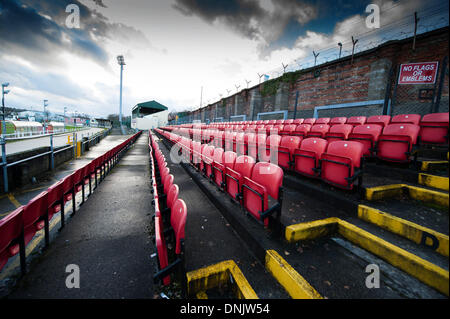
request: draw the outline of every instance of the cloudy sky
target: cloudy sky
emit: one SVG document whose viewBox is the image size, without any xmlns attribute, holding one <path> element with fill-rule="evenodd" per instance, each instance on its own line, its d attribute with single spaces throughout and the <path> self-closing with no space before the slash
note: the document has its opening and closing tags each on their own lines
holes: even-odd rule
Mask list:
<svg viewBox="0 0 450 319">
<path fill-rule="evenodd" d="M 123 102 L 124 114 L 128 115 L 135 104 L 149 100 L 156 100 L 174 110 L 199 108 L 201 90 L 203 86 L 203 105 L 234 93 L 239 89 L 259 83 L 258 73 L 267 73 L 274 77 L 282 68 L 282 63 L 288 64 L 287 71 L 309 66 L 313 62 L 312 50 L 319 52 L 318 63 L 337 56 L 337 43 L 342 41 L 344 53 L 351 51 L 351 35 L 361 39 L 358 45 L 362 47 L 410 32 L 414 11 L 418 11 L 423 29 L 448 24 L 448 1 L 438 0 L 365 1 L 286 0 L 95 0 L 0 0 L 0 82 L 9 82 L 11 91 L 6 98 L 7 106 L 42 110 L 43 99 L 49 100 L 49 110 L 62 113 L 65 106 L 70 109 L 100 117 L 119 112 L 119 70 L 116 55 L 123 54 L 125 59 Z M 369 29 L 366 25 L 366 6 L 373 3 L 380 7 L 380 29 Z M 80 8 L 79 28 L 73 28 L 73 11 L 65 10 L 70 3 Z"/>
</svg>

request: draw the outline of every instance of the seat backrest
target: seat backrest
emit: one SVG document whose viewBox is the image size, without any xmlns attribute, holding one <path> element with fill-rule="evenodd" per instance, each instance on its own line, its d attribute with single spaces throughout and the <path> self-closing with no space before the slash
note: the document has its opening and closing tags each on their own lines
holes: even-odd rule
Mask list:
<svg viewBox="0 0 450 319">
<path fill-rule="evenodd" d="M 302 132 L 305 136 L 311 129 L 311 125 L 309 124 L 301 124 L 297 126 L 295 132 Z"/>
<path fill-rule="evenodd" d="M 298 125 L 303 124 L 304 120 L 303 118 L 297 118 L 299 119 L 294 119 L 292 123 Z"/>
<path fill-rule="evenodd" d="M 331 125 L 345 124 L 347 121 L 347 117 L 335 117 L 331 119 L 330 124 Z"/>
<path fill-rule="evenodd" d="M 185 202 L 181 199 L 178 198 L 173 205 L 171 211 L 171 225 L 174 231 L 175 235 L 176 244 L 175 251 L 176 255 L 181 253 L 181 242 L 185 237 L 185 227 L 187 216 L 187 208 Z"/>
<path fill-rule="evenodd" d="M 424 115 L 420 123 L 422 125 L 432 124 L 436 124 L 449 127 L 449 114 L 448 112 L 446 113 L 432 113 Z"/>
<path fill-rule="evenodd" d="M 349 135 L 352 131 L 353 130 L 353 126 L 349 124 L 335 124 L 337 125 L 333 125 L 330 129 L 328 135 L 333 136 L 333 134 L 339 135 L 342 134 L 343 139 L 347 139 Z"/>
<path fill-rule="evenodd" d="M 61 200 L 64 194 L 63 187 L 63 181 L 59 181 L 49 187 L 47 191 L 48 195 L 48 202 L 49 208 L 57 202 Z"/>
<path fill-rule="evenodd" d="M 391 121 L 391 124 L 396 123 L 408 123 L 417 125 L 420 123 L 421 117 L 419 114 L 400 114 L 394 116 Z"/>
<path fill-rule="evenodd" d="M 417 125 L 412 124 L 408 123 L 396 123 L 394 124 L 390 124 L 386 126 L 383 130 L 383 135 L 404 136 L 409 136 L 411 139 L 412 144 L 416 144 L 417 142 L 417 138 L 419 133 L 420 127 Z"/>
<path fill-rule="evenodd" d="M 240 155 L 242 156 L 237 157 L 235 163 L 234 168 L 233 170 L 241 174 L 241 175 L 246 177 L 250 177 L 254 166 L 256 162 L 254 158 L 250 156 L 244 155 Z"/>
<path fill-rule="evenodd" d="M 35 223 L 38 219 L 46 213 L 48 207 L 48 203 L 47 201 L 48 197 L 48 193 L 45 191 L 39 194 L 29 201 L 27 205 L 24 206 L 23 215 L 24 227 L 25 229 L 29 227 Z"/>
<path fill-rule="evenodd" d="M 330 128 L 331 127 L 327 124 L 316 124 L 311 127 L 310 133 L 317 133 L 324 134 L 328 132 Z"/>
<path fill-rule="evenodd" d="M 330 122 L 331 118 L 327 117 L 323 117 L 325 118 L 318 118 L 315 122 L 314 124 L 328 124 Z"/>
<path fill-rule="evenodd" d="M 73 178 L 74 174 L 75 173 L 71 173 L 71 174 L 63 178 L 65 179 L 62 180 L 63 186 L 63 190 L 64 194 L 65 194 L 72 190 L 74 186 Z"/>
<path fill-rule="evenodd" d="M 281 141 L 281 136 L 276 134 L 271 134 L 273 135 L 269 135 L 266 139 L 266 147 L 275 148 L 273 147 L 278 147 Z"/>
<path fill-rule="evenodd" d="M 253 168 L 251 176 L 251 180 L 265 187 L 268 193 L 272 198 L 277 199 L 279 194 L 279 189 L 282 185 L 283 179 L 284 174 L 282 169 L 277 165 L 272 163 L 264 162 L 257 162 Z"/>
<path fill-rule="evenodd" d="M 302 124 L 305 124 L 314 125 L 316 121 L 316 118 L 308 118 L 304 120 Z"/>
<path fill-rule="evenodd" d="M 361 143 L 354 141 L 334 141 L 329 143 L 326 152 L 326 154 L 332 155 L 349 158 L 352 160 L 354 167 L 360 167 L 361 159 L 363 155 L 363 146 Z"/>
<path fill-rule="evenodd" d="M 297 136 L 283 136 L 281 139 L 280 143 L 280 147 L 284 147 L 288 148 L 291 153 L 293 153 L 295 149 L 299 148 L 300 142 L 301 142 L 301 138 Z"/>
<path fill-rule="evenodd" d="M 381 125 L 377 124 L 365 124 L 363 125 L 359 125 L 354 127 L 352 134 L 363 134 L 372 135 L 374 141 L 377 141 L 379 136 L 382 132 L 383 128 Z"/>
<path fill-rule="evenodd" d="M 215 148 L 214 150 L 213 157 L 212 157 L 214 162 L 216 162 L 220 164 L 224 163 L 223 162 L 224 150 L 221 148 Z"/>
<path fill-rule="evenodd" d="M 226 167 L 230 167 L 228 168 L 234 169 L 234 167 L 236 159 L 237 156 L 235 152 L 230 151 L 226 151 L 225 153 L 224 151 L 223 162 L 225 166 Z"/>
<path fill-rule="evenodd" d="M 165 195 L 166 193 L 167 195 L 170 188 L 174 181 L 174 177 L 172 174 L 168 174 L 163 181 L 163 186 Z"/>
<path fill-rule="evenodd" d="M 348 117 L 347 124 L 350 124 L 354 126 L 365 124 L 367 119 L 366 116 L 354 116 L 349 118 Z"/>
<path fill-rule="evenodd" d="M 207 157 L 211 158 L 213 154 L 214 150 L 214 146 L 210 145 L 209 145 L 205 147 L 202 152 L 202 157 L 204 161 L 206 157 Z"/>
<path fill-rule="evenodd" d="M 293 131 L 295 131 L 295 130 L 297 126 L 293 124 L 287 124 L 289 125 L 285 125 L 283 129 L 284 132 L 289 132 L 289 133 Z"/>
<path fill-rule="evenodd" d="M 319 156 L 326 150 L 328 143 L 325 139 L 313 137 L 311 138 L 307 138 L 302 141 L 300 145 L 300 149 L 303 150 L 308 151 L 315 152 L 317 157 L 321 157 Z"/>
<path fill-rule="evenodd" d="M 370 116 L 367 120 L 366 124 L 378 124 L 383 126 L 384 127 L 389 124 L 391 120 L 391 116 L 387 115 L 373 115 L 375 116 Z"/>
<path fill-rule="evenodd" d="M 174 203 L 178 197 L 179 193 L 179 189 L 178 185 L 174 184 L 172 184 L 169 188 L 167 196 L 166 204 L 169 209 L 172 208 Z"/>
<path fill-rule="evenodd" d="M 0 271 L 7 262 L 7 256 L 5 259 L 1 258 L 4 254 L 3 253 L 11 244 L 15 239 L 19 237 L 22 231 L 23 227 L 23 205 L 1 219 L 0 220 Z"/>
</svg>

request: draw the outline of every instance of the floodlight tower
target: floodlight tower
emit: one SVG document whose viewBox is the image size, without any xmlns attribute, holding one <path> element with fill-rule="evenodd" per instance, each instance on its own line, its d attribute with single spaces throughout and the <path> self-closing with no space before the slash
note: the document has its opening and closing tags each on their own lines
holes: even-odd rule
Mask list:
<svg viewBox="0 0 450 319">
<path fill-rule="evenodd" d="M 2 161 L 4 164 L 2 168 L 3 172 L 3 182 L 4 186 L 3 189 L 5 193 L 8 193 L 9 189 L 8 184 L 8 178 L 6 160 L 6 139 L 5 141 L 6 135 L 6 119 L 4 99 L 4 95 L 8 94 L 10 92 L 9 90 L 5 90 L 5 88 L 9 86 L 9 83 L 2 83 L 2 105 L 3 117 L 2 130 L 2 134 L 0 140 L 2 152 Z"/>
<path fill-rule="evenodd" d="M 3 134 L 6 134 L 6 130 L 5 115 L 6 117 L 5 111 L 4 96 L 10 92 L 10 90 L 6 90 L 5 88 L 9 86 L 9 83 L 2 83 L 2 105 L 3 121 L 2 126 L 3 124 L 2 130 Z"/>
<path fill-rule="evenodd" d="M 119 55 L 120 56 L 117 56 L 118 65 L 119 64 L 121 69 L 120 76 L 120 100 L 119 119 L 119 123 L 121 130 L 122 135 L 124 135 L 125 134 L 123 129 L 122 122 L 122 85 L 123 71 L 123 67 L 125 64 L 123 55 Z"/>
</svg>

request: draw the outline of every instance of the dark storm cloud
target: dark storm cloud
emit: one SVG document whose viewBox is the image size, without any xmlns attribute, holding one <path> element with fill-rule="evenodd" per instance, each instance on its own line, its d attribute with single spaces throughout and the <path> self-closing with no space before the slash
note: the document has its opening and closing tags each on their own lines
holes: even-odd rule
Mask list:
<svg viewBox="0 0 450 319">
<path fill-rule="evenodd" d="M 0 51 L 25 56 L 31 60 L 38 60 L 43 63 L 52 61 L 53 56 L 61 51 L 66 51 L 90 58 L 103 65 L 108 59 L 108 55 L 102 46 L 106 40 L 119 38 L 125 41 L 138 38 L 143 43 L 149 42 L 141 32 L 133 28 L 117 23 L 113 23 L 94 9 L 91 9 L 77 1 L 69 0 L 36 1 L 30 0 L 2 0 L 0 7 L 0 39 L 2 43 Z M 66 7 L 70 4 L 77 4 L 80 10 L 80 28 L 68 28 L 65 23 L 70 12 L 66 12 Z M 94 1 L 95 5 L 104 7 L 102 1 Z"/>
<path fill-rule="evenodd" d="M 206 21 L 210 23 L 214 22 L 216 20 L 221 20 L 247 37 L 252 39 L 259 35 L 259 31 L 256 27 L 251 25 L 250 22 L 253 19 L 259 20 L 263 18 L 266 13 L 259 5 L 256 1 L 248 0 L 221 0 L 217 1 L 201 0 L 177 0 L 174 7 L 186 15 L 197 15 Z"/>
<path fill-rule="evenodd" d="M 250 39 L 258 39 L 263 40 L 268 44 L 274 41 L 282 35 L 289 21 L 294 20 L 301 24 L 308 22 L 311 19 L 315 18 L 317 11 L 315 7 L 302 1 L 296 0 L 272 0 L 273 10 L 269 11 L 262 7 L 259 1 L 255 0 L 222 0 L 218 1 L 200 0 L 176 0 L 175 8 L 185 15 L 197 16 L 210 23 L 217 21 L 222 22 L 242 35 Z"/>
</svg>

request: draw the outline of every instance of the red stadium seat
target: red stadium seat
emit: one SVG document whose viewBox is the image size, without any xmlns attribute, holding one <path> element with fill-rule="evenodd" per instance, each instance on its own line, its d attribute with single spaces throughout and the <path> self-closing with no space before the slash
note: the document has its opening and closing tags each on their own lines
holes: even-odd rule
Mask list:
<svg viewBox="0 0 450 319">
<path fill-rule="evenodd" d="M 325 134 L 325 139 L 329 142 L 335 141 L 338 140 L 344 140 L 348 139 L 349 134 L 353 131 L 353 126 L 349 124 L 337 124 L 332 126 L 331 127 L 329 131 L 329 132 Z"/>
<path fill-rule="evenodd" d="M 155 236 L 156 250 L 158 258 L 159 264 L 159 268 L 161 271 L 167 268 L 169 264 L 168 259 L 168 255 L 167 246 L 164 234 L 163 220 L 161 216 L 156 216 L 155 221 Z M 164 277 L 163 276 L 162 281 L 163 285 L 170 285 L 170 276 L 168 275 Z"/>
<path fill-rule="evenodd" d="M 281 139 L 280 144 L 278 148 L 278 165 L 283 168 L 288 169 L 290 169 L 293 163 L 295 149 L 299 148 L 302 138 L 298 136 L 283 136 Z"/>
<path fill-rule="evenodd" d="M 376 115 L 374 116 L 370 116 L 367 120 L 366 124 L 377 124 L 382 126 L 383 128 L 389 124 L 391 120 L 391 117 L 388 115 Z"/>
<path fill-rule="evenodd" d="M 267 162 L 271 162 L 276 160 L 276 157 L 278 153 L 278 148 L 281 140 L 281 136 L 279 135 L 275 135 L 271 134 L 273 135 L 268 136 L 266 140 L 265 147 L 258 145 L 258 157 L 260 161 Z"/>
<path fill-rule="evenodd" d="M 185 227 L 187 216 L 187 208 L 185 202 L 181 199 L 177 199 L 173 205 L 171 213 L 171 225 L 173 230 L 175 234 L 175 254 L 180 255 L 182 252 L 182 247 L 185 236 Z"/>
<path fill-rule="evenodd" d="M 215 161 L 213 165 L 214 177 L 214 181 L 219 188 L 224 188 L 225 184 L 225 169 L 226 167 L 231 169 L 235 169 L 234 168 L 235 161 L 237 156 L 235 152 L 229 151 L 225 151 L 223 157 L 223 162 L 219 163 Z"/>
<path fill-rule="evenodd" d="M 448 147 L 449 137 L 449 113 L 434 113 L 430 114 L 424 115 L 420 123 L 420 131 L 419 135 L 421 144 L 446 144 Z"/>
<path fill-rule="evenodd" d="M 269 221 L 268 217 L 274 213 L 278 214 L 276 220 L 279 220 L 279 216 L 281 213 L 281 190 L 284 174 L 282 169 L 278 166 L 274 164 L 265 162 L 259 162 L 254 166 L 251 177 L 244 177 L 244 182 L 242 190 L 242 200 L 245 210 L 251 214 L 256 219 L 262 222 L 267 226 Z M 269 207 L 269 195 L 272 199 L 278 201 L 271 207 Z"/>
<path fill-rule="evenodd" d="M 265 142 L 267 138 L 267 134 L 261 134 L 252 135 L 253 139 L 250 139 L 251 136 L 249 136 L 248 143 L 248 155 L 252 157 L 256 160 L 258 159 L 258 151 L 261 147 L 265 148 Z"/>
<path fill-rule="evenodd" d="M 292 135 L 292 132 L 294 132 L 297 126 L 298 125 L 292 124 L 287 124 L 289 125 L 284 125 L 283 130 L 282 129 L 279 133 L 279 135 L 285 136 L 286 135 Z"/>
<path fill-rule="evenodd" d="M 234 151 L 239 155 L 247 155 L 248 149 L 248 139 L 253 137 L 250 137 L 254 135 L 254 133 L 245 133 L 247 134 L 242 133 L 238 133 L 236 136 L 236 139 Z"/>
<path fill-rule="evenodd" d="M 353 116 L 348 119 L 346 124 L 349 124 L 353 126 L 356 126 L 365 124 L 367 119 L 365 116 Z"/>
<path fill-rule="evenodd" d="M 23 226 L 23 205 L 1 219 L 0 220 L 0 271 L 8 261 L 8 259 L 14 256 L 19 253 L 19 246 L 20 240 L 18 239 L 22 236 Z"/>
<path fill-rule="evenodd" d="M 396 162 L 409 162 L 413 147 L 417 142 L 420 127 L 417 125 L 406 123 L 398 123 L 396 124 L 391 124 L 385 127 L 382 134 L 379 138 L 377 150 L 377 157 L 384 160 Z"/>
<path fill-rule="evenodd" d="M 417 125 L 419 125 L 421 118 L 422 117 L 418 114 L 401 114 L 394 116 L 391 120 L 391 124 L 396 123 L 407 123 Z"/>
<path fill-rule="evenodd" d="M 305 138 L 301 143 L 299 149 L 294 150 L 294 170 L 299 173 L 307 176 L 314 177 L 318 175 L 317 169 L 319 166 L 319 160 L 322 154 L 326 150 L 328 142 L 324 139 L 318 138 Z"/>
<path fill-rule="evenodd" d="M 317 119 L 315 118 L 308 118 L 304 120 L 302 124 L 308 124 L 312 126 L 313 125 L 314 125 Z"/>
<path fill-rule="evenodd" d="M 336 117 L 332 118 L 329 124 L 332 126 L 340 124 L 345 124 L 347 121 L 347 117 Z"/>
<path fill-rule="evenodd" d="M 292 132 L 291 135 L 302 137 L 302 138 L 307 136 L 311 129 L 311 125 L 307 124 L 300 124 L 296 127 L 295 131 Z"/>
<path fill-rule="evenodd" d="M 237 133 L 236 132 L 226 131 L 224 134 L 225 142 L 224 147 L 226 151 L 233 151 Z M 242 132 L 241 134 L 243 134 Z"/>
<path fill-rule="evenodd" d="M 298 125 L 303 124 L 304 120 L 303 118 L 297 118 L 299 119 L 294 119 L 294 121 L 292 123 L 296 125 Z"/>
<path fill-rule="evenodd" d="M 330 126 L 327 124 L 316 124 L 312 126 L 310 131 L 309 131 L 307 136 L 310 137 L 317 137 L 321 138 L 325 137 L 325 134 L 329 132 Z"/>
<path fill-rule="evenodd" d="M 354 182 L 357 178 L 359 181 L 358 185 L 361 186 L 362 174 L 361 165 L 361 161 L 363 154 L 363 146 L 361 143 L 353 141 L 335 141 L 329 143 L 326 152 L 323 153 L 320 160 L 320 175 L 321 179 L 328 183 L 341 188 L 350 190 L 353 188 Z"/>
<path fill-rule="evenodd" d="M 211 167 L 211 171 L 210 175 L 207 175 L 207 177 L 213 180 L 214 178 L 214 167 L 215 163 L 223 164 L 224 150 L 221 148 L 215 148 L 213 153 Z"/>
<path fill-rule="evenodd" d="M 208 176 L 211 174 L 212 168 L 211 170 L 212 156 L 214 151 L 214 147 L 212 145 L 208 145 L 203 149 L 202 154 L 200 166 L 200 170 Z"/>
<path fill-rule="evenodd" d="M 367 124 L 363 125 L 355 126 L 353 130 L 349 135 L 348 140 L 357 141 L 363 144 L 363 155 L 367 157 L 373 156 L 375 152 L 376 144 L 382 132 L 383 126 L 376 124 Z"/>
<path fill-rule="evenodd" d="M 315 123 L 313 124 L 326 124 L 330 123 L 331 119 L 332 118 L 326 117 L 322 118 L 320 118 L 316 119 Z"/>
<path fill-rule="evenodd" d="M 24 206 L 23 211 L 24 233 L 24 237 L 25 245 L 29 243 L 35 235 L 37 231 L 43 229 L 48 220 L 46 217 L 47 213 L 48 202 L 47 201 L 48 197 L 48 193 L 46 191 L 41 193 L 29 201 L 27 205 Z"/>
<path fill-rule="evenodd" d="M 237 157 L 233 168 L 225 167 L 225 178 L 226 192 L 234 199 L 240 201 L 240 195 L 244 176 L 245 177 L 250 177 L 254 166 L 256 162 L 254 158 L 246 155 L 242 155 Z"/>
<path fill-rule="evenodd" d="M 63 187 L 63 181 L 59 181 L 49 187 L 47 191 L 48 195 L 48 214 L 49 220 L 51 220 L 54 214 L 60 212 L 63 206 L 63 192 L 64 194 Z"/>
</svg>

